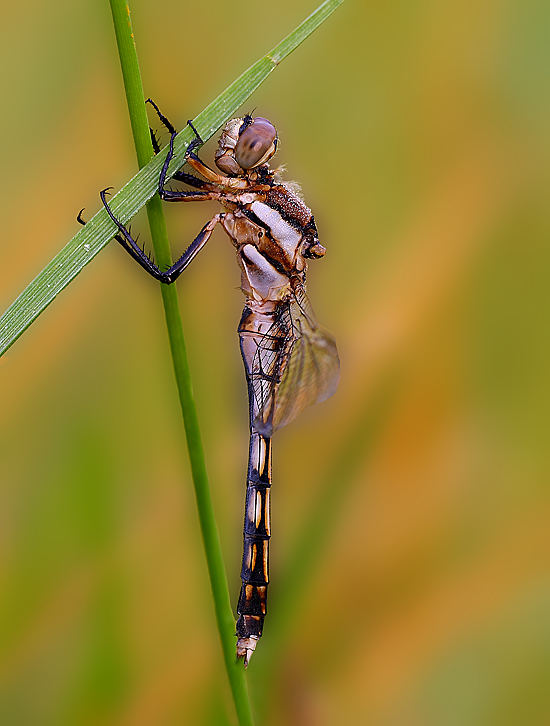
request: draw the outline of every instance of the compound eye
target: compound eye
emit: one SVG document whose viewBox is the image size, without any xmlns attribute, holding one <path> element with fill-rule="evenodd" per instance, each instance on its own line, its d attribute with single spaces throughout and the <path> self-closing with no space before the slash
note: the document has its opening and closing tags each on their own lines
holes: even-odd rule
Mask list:
<svg viewBox="0 0 550 726">
<path fill-rule="evenodd" d="M 275 152 L 276 146 L 277 133 L 275 127 L 267 119 L 260 117 L 256 117 L 252 122 L 243 132 L 240 136 L 235 148 L 235 159 L 242 169 L 250 169 L 265 161 Z"/>
</svg>

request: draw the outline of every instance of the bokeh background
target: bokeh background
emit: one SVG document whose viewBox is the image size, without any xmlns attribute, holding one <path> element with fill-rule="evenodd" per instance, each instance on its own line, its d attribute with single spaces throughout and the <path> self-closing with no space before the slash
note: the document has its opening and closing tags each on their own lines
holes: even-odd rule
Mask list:
<svg viewBox="0 0 550 726">
<path fill-rule="evenodd" d="M 257 720 L 267 725 L 540 726 L 550 723 L 549 314 L 550 8 L 546 2 L 348 2 L 279 68 L 245 106 L 277 123 L 282 142 L 278 158 L 302 184 L 329 253 L 311 266 L 309 290 L 319 317 L 338 339 L 342 365 L 341 385 L 333 399 L 305 414 L 275 439 L 274 464 L 271 610 L 263 639 L 248 673 Z M 158 289 L 111 243 L 0 360 L 0 722 L 9 726 L 235 724 L 221 658 Z M 127 181 L 136 168 L 108 2 L 5 4 L 2 11 L 2 212 L 0 306 L 3 310 L 78 229 L 74 217 L 82 206 L 90 217 L 98 207 L 98 189 Z M 220 231 L 178 284 L 211 485 L 234 603 L 238 592 L 247 441 L 246 394 L 235 330 L 242 306 L 237 269 L 228 239 Z M 313 10 L 315 3 L 284 0 L 273 5 L 132 0 L 133 19 L 145 89 L 179 127 L 196 114 L 237 75 Z M 212 208 L 166 209 L 174 252 L 186 246 Z M 213 141 L 202 153 L 212 159 Z"/>
</svg>

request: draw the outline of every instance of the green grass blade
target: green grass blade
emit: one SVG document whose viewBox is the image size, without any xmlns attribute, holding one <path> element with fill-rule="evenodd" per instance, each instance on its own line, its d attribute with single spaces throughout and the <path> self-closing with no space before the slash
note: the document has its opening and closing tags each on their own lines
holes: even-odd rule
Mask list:
<svg viewBox="0 0 550 726">
<path fill-rule="evenodd" d="M 64 247 L 25 289 L 0 318 L 0 356 L 4 353 L 53 300 L 100 251 L 110 240 L 114 232 L 114 226 L 102 208 Z M 344 0 L 326 0 L 290 34 L 249 68 L 195 118 L 194 123 L 204 140 L 210 138 L 281 62 L 341 4 Z M 135 215 L 155 193 L 164 155 L 163 152 L 150 161 L 110 200 L 113 210 L 121 221 L 125 222 Z M 191 130 L 186 127 L 178 135 L 175 145 L 175 157 L 170 167 L 168 178 L 182 165 L 186 148 L 193 136 Z"/>
</svg>

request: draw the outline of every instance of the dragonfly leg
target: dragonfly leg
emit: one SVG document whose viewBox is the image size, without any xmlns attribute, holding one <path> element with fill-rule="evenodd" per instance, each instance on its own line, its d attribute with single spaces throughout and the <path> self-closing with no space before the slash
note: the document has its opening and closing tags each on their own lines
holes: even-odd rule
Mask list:
<svg viewBox="0 0 550 726">
<path fill-rule="evenodd" d="M 193 175 L 180 170 L 175 173 L 172 178 L 197 188 L 215 191 L 217 188 L 205 181 L 198 178 Z M 160 110 L 156 103 L 151 98 L 146 101 L 152 105 L 163 124 L 174 138 L 177 132 L 175 128 L 167 118 Z M 198 145 L 204 143 L 190 120 L 188 123 L 196 135 L 196 139 L 192 141 L 188 147 L 188 151 L 193 150 Z M 160 153 L 160 145 L 153 129 L 150 128 L 151 140 L 155 154 Z M 170 160 L 173 154 L 173 149 L 170 150 Z"/>
<path fill-rule="evenodd" d="M 153 106 L 160 120 L 171 135 L 176 135 L 177 133 L 175 128 L 164 114 L 160 110 L 157 104 L 149 97 L 146 102 Z M 190 144 L 188 148 L 192 151 L 199 146 L 203 145 L 204 142 L 190 119 L 189 119 L 188 123 L 195 135 L 195 139 Z"/>
<path fill-rule="evenodd" d="M 79 212 L 76 218 L 76 221 L 84 227 L 87 223 L 82 216 L 82 214 L 84 210 L 84 208 L 82 208 Z M 119 243 L 124 245 L 124 241 L 121 235 L 117 233 L 114 237 Z"/>
<path fill-rule="evenodd" d="M 178 180 L 183 181 L 195 187 L 199 187 L 201 191 L 185 192 L 187 191 L 174 191 L 165 188 L 167 170 L 174 153 L 173 147 L 176 134 L 175 131 L 171 134 L 168 152 L 159 177 L 158 190 L 159 195 L 164 201 L 175 202 L 216 200 L 220 201 L 225 200 L 236 203 L 237 199 L 231 195 L 222 191 L 216 186 L 203 181 L 191 175 L 181 173 L 175 176 Z"/>
<path fill-rule="evenodd" d="M 204 246 L 210 238 L 214 229 L 217 224 L 222 222 L 226 213 L 217 213 L 212 217 L 210 221 L 205 224 L 199 233 L 176 262 L 164 273 L 166 280 L 160 280 L 169 283 L 174 282 Z"/>
<path fill-rule="evenodd" d="M 210 182 L 215 184 L 233 189 L 245 189 L 249 186 L 249 182 L 245 179 L 223 176 L 209 167 L 194 153 L 194 149 L 204 143 L 193 123 L 189 119 L 188 124 L 195 134 L 195 139 L 192 140 L 186 150 L 186 161 L 202 176 Z M 169 163 L 173 155 L 173 142 L 177 134 L 176 130 L 169 120 L 164 116 L 158 107 L 150 98 L 146 101 L 153 106 L 163 124 L 171 134 L 170 148 L 159 179 L 159 195 L 163 196 L 164 183 Z"/>
<path fill-rule="evenodd" d="M 149 127 L 151 139 L 152 144 L 155 155 L 159 153 L 160 151 L 160 145 L 157 138 L 154 130 L 150 127 Z"/>
<path fill-rule="evenodd" d="M 217 186 L 209 183 L 189 173 L 178 170 L 172 177 L 173 180 L 180 181 L 190 186 L 204 190 L 217 191 Z M 160 145 L 153 129 L 150 128 L 151 137 L 154 153 L 157 154 L 160 152 Z"/>
<path fill-rule="evenodd" d="M 159 118 L 163 124 L 170 133 L 177 133 L 175 128 L 164 114 L 160 110 L 157 104 L 149 97 L 146 102 L 153 106 Z"/>
<path fill-rule="evenodd" d="M 162 200 L 168 202 L 181 202 L 204 201 L 227 201 L 237 204 L 239 200 L 235 195 L 229 194 L 218 190 L 214 191 L 182 191 L 164 190 Z"/>
<path fill-rule="evenodd" d="M 177 261 L 163 272 L 156 264 L 143 250 L 132 237 L 129 231 L 115 216 L 106 200 L 106 190 L 100 191 L 100 197 L 105 208 L 111 219 L 118 228 L 118 232 L 114 237 L 135 261 L 153 277 L 163 283 L 170 284 L 174 282 L 204 246 L 209 239 L 215 226 L 224 219 L 224 213 L 218 213 L 206 224 Z"/>
<path fill-rule="evenodd" d="M 152 105 L 160 119 L 163 124 L 166 128 L 171 134 L 175 134 L 176 132 L 175 128 L 164 114 L 160 110 L 157 104 L 149 97 L 145 102 Z M 190 119 L 187 123 L 195 134 L 195 138 L 190 144 L 193 149 L 199 146 L 204 144 L 204 142 Z"/>
<path fill-rule="evenodd" d="M 217 191 L 218 187 L 203 180 L 189 173 L 179 170 L 173 175 L 172 179 L 182 182 L 190 186 L 200 189 L 204 190 Z"/>
<path fill-rule="evenodd" d="M 187 151 L 187 163 L 202 176 L 209 181 L 222 186 L 232 189 L 247 189 L 250 185 L 247 179 L 244 178 L 223 176 L 206 165 L 195 153 Z"/>
<path fill-rule="evenodd" d="M 152 100 L 148 98 L 148 101 L 155 109 L 159 117 L 162 122 L 170 132 L 170 136 L 169 149 L 159 176 L 158 189 L 159 196 L 166 201 L 188 201 L 191 197 L 191 193 L 181 193 L 175 192 L 165 189 L 166 178 L 169 165 L 174 155 L 174 143 L 177 133 L 175 129 L 165 116 L 161 112 Z M 217 187 L 190 174 L 181 171 L 177 171 L 173 178 L 205 191 L 209 191 L 213 192 L 218 191 Z M 191 123 L 191 125 L 198 137 L 189 144 L 186 153 L 186 158 L 199 142 L 200 138 Z M 202 198 L 198 194 L 195 199 Z"/>
</svg>

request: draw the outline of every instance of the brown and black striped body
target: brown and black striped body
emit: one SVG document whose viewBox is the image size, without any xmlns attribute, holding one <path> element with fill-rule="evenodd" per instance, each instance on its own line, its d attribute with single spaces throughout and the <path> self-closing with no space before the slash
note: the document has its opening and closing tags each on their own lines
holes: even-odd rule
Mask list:
<svg viewBox="0 0 550 726">
<path fill-rule="evenodd" d="M 303 285 L 307 264 L 301 249 L 306 235 L 317 238 L 311 211 L 288 190 L 279 185 L 267 194 L 258 195 L 244 207 L 226 214 L 222 223 L 235 244 L 242 273 L 241 287 L 246 297 L 246 304 L 239 328 L 240 342 L 249 393 L 250 419 L 250 442 L 243 538 L 242 585 L 238 602 L 237 655 L 248 661 L 262 633 L 267 607 L 267 590 L 269 579 L 270 498 L 271 476 L 271 436 L 274 426 L 273 418 L 277 399 L 277 390 L 284 368 L 292 349 L 293 333 L 289 311 L 295 285 Z M 281 208 L 294 211 L 292 223 L 283 217 Z"/>
<path fill-rule="evenodd" d="M 270 499 L 271 475 L 271 440 L 257 433 L 251 433 L 244 522 L 244 530 L 243 559 L 241 573 L 242 584 L 237 609 L 239 616 L 236 627 L 238 637 L 241 642 L 239 655 L 245 656 L 247 649 L 253 650 L 255 644 L 250 639 L 257 639 L 262 636 L 263 623 L 267 608 L 267 589 L 269 577 Z"/>
</svg>

